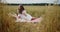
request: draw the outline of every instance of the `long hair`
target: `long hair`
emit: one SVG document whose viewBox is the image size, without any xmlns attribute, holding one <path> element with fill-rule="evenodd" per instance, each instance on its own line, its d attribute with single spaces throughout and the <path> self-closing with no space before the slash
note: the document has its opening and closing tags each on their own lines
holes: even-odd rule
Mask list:
<svg viewBox="0 0 60 32">
<path fill-rule="evenodd" d="M 25 10 L 23 6 L 23 5 L 19 5 L 19 9 L 18 9 L 20 14 L 23 14 L 21 13 Z"/>
</svg>

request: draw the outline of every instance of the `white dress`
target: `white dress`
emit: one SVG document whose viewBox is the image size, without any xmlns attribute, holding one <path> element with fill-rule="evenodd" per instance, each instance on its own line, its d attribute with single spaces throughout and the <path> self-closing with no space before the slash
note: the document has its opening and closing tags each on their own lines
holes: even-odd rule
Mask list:
<svg viewBox="0 0 60 32">
<path fill-rule="evenodd" d="M 17 19 L 17 21 L 24 22 L 26 20 L 27 21 L 31 21 L 32 17 L 32 16 L 26 13 L 26 11 L 24 11 L 22 12 L 26 14 L 26 16 L 23 14 L 18 14 Z M 19 19 L 19 17 L 20 17 L 20 18 Z"/>
</svg>

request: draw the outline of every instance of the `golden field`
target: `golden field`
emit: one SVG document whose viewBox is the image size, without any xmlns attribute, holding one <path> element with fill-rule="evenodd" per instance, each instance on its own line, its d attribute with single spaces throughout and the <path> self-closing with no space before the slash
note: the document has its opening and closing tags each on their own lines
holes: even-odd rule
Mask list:
<svg viewBox="0 0 60 32">
<path fill-rule="evenodd" d="M 0 4 L 0 32 L 60 32 L 60 6 L 24 6 L 25 10 L 26 8 L 27 13 L 28 13 L 35 17 L 39 17 L 42 16 L 43 17 L 43 21 L 42 21 L 39 23 L 19 23 L 21 22 L 16 23 L 14 18 L 13 17 L 9 17 L 8 14 L 9 13 L 14 13 L 12 12 L 16 13 L 16 11 L 18 8 L 18 6 L 9 6 L 11 5 L 7 6 L 9 5 Z"/>
</svg>

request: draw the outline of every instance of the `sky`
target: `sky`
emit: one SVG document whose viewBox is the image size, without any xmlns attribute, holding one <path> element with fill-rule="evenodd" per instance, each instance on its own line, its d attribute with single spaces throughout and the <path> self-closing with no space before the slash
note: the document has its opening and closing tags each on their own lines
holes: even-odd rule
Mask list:
<svg viewBox="0 0 60 32">
<path fill-rule="evenodd" d="M 27 3 L 25 4 L 34 3 L 54 3 L 54 0 L 2 0 L 2 2 L 9 3 L 17 3 L 15 4 L 22 3 Z M 60 5 L 60 0 L 58 2 Z"/>
</svg>

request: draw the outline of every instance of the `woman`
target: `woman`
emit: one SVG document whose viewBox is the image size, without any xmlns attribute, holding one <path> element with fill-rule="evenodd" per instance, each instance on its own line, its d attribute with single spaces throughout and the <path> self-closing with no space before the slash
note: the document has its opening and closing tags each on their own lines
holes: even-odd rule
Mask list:
<svg viewBox="0 0 60 32">
<path fill-rule="evenodd" d="M 25 20 L 28 22 L 37 22 L 42 20 L 42 18 L 40 18 L 42 17 L 38 18 L 33 17 L 27 13 L 26 12 L 26 11 L 23 6 L 24 5 L 19 5 L 18 12 L 18 18 L 22 19 L 22 21 L 26 21 Z"/>
<path fill-rule="evenodd" d="M 32 16 L 27 13 L 26 12 L 26 11 L 23 6 L 24 5 L 19 5 L 18 12 L 17 10 L 18 16 L 18 18 L 22 20 L 22 21 L 26 21 L 24 20 L 29 21 L 32 19 Z"/>
<path fill-rule="evenodd" d="M 15 15 L 16 16 L 13 15 L 17 20 L 18 23 L 19 21 L 22 22 L 37 22 L 42 18 L 37 18 L 33 17 L 27 13 L 23 6 L 24 5 L 19 5 L 19 7 L 17 11 L 17 16 Z"/>
</svg>

